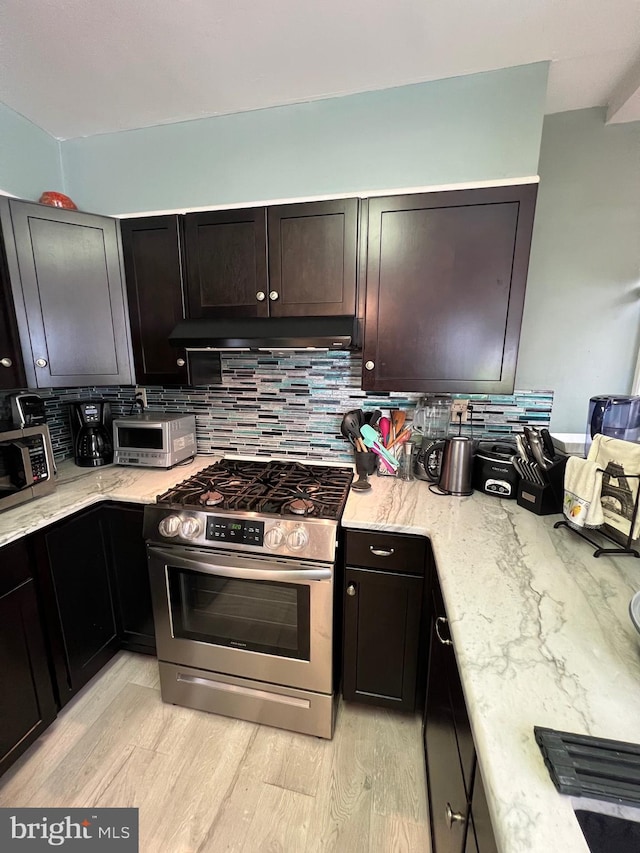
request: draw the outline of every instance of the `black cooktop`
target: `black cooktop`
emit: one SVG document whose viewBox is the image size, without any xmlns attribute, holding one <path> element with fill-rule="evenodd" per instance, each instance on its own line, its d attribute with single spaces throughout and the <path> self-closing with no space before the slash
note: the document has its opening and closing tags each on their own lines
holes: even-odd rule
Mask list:
<svg viewBox="0 0 640 853">
<path fill-rule="evenodd" d="M 177 485 L 157 497 L 156 502 L 161 505 L 177 506 L 203 510 L 221 510 L 254 512 L 262 514 L 340 520 L 353 476 L 352 468 L 301 464 L 297 462 L 236 460 L 223 459 Z"/>
</svg>

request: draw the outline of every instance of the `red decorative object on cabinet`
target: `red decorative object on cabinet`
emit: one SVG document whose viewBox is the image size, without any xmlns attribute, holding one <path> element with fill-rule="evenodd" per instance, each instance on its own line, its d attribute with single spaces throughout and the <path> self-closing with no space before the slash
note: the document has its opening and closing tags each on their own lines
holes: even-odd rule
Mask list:
<svg viewBox="0 0 640 853">
<path fill-rule="evenodd" d="M 39 203 L 61 208 L 77 210 L 76 204 L 66 195 L 58 192 L 50 191 L 44 191 L 39 199 Z"/>
</svg>

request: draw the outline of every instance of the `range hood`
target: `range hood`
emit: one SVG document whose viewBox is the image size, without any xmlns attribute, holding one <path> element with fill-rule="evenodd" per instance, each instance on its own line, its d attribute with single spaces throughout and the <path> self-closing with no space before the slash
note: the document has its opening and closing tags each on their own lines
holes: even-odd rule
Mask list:
<svg viewBox="0 0 640 853">
<path fill-rule="evenodd" d="M 310 349 L 337 350 L 346 350 L 352 347 L 355 331 L 356 320 L 354 316 L 328 317 L 249 318 L 221 319 L 200 319 L 184 320 L 177 324 L 169 337 L 170 344 L 192 350 L 204 349 L 223 350 L 266 350 L 270 351 Z"/>
</svg>

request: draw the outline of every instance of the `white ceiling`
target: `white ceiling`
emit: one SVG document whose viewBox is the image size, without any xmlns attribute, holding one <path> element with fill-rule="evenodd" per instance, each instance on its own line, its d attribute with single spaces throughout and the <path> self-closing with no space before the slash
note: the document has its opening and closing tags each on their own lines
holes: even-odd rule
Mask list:
<svg viewBox="0 0 640 853">
<path fill-rule="evenodd" d="M 1 0 L 0 5 L 0 100 L 58 138 L 70 138 L 385 88 L 551 59 L 547 113 L 594 106 L 609 106 L 611 120 L 640 120 L 640 0 L 29 0 L 27 0 Z"/>
</svg>

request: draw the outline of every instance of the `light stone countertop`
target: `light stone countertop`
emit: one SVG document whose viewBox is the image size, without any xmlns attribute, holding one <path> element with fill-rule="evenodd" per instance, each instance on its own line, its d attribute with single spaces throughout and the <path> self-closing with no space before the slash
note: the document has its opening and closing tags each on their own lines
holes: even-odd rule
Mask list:
<svg viewBox="0 0 640 853">
<path fill-rule="evenodd" d="M 422 534 L 431 539 L 498 846 L 501 853 L 585 853 L 588 849 L 574 814 L 571 799 L 556 792 L 534 738 L 535 725 L 640 744 L 640 638 L 628 616 L 629 600 L 640 587 L 640 560 L 632 557 L 593 557 L 593 549 L 567 529 L 552 529 L 559 516 L 539 517 L 512 502 L 475 493 L 466 499 L 431 495 L 427 483 L 373 477 L 372 492 L 351 492 L 343 518 L 343 527 Z M 639 818 L 639 810 L 608 805 L 603 810 Z M 576 800 L 578 808 L 590 805 Z"/>
<path fill-rule="evenodd" d="M 534 725 L 640 743 L 640 639 L 628 616 L 628 602 L 640 586 L 640 560 L 630 557 L 593 557 L 591 547 L 567 530 L 552 530 L 558 516 L 539 517 L 511 502 L 474 493 L 469 499 L 433 496 L 424 482 L 405 483 L 392 477 L 372 477 L 373 490 L 363 493 L 350 492 L 343 519 L 343 527 L 425 535 L 431 539 L 500 853 L 585 853 L 588 849 L 573 813 L 571 798 L 556 793 L 532 734 Z M 0 514 L 0 546 L 105 499 L 148 503 L 166 489 L 215 461 L 215 457 L 201 455 L 188 465 L 165 471 L 115 466 L 94 470 L 77 468 L 71 461 L 60 464 L 57 492 Z"/>
<path fill-rule="evenodd" d="M 137 503 L 153 503 L 157 495 L 196 472 L 213 463 L 217 457 L 209 456 L 198 456 L 189 464 L 165 470 L 110 465 L 95 469 L 77 467 L 71 460 L 58 463 L 58 475 L 54 492 L 0 513 L 0 547 L 12 541 L 62 519 L 82 509 L 105 500 L 123 501 Z"/>
</svg>

